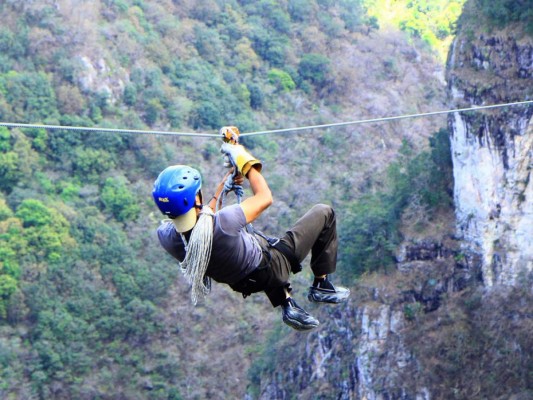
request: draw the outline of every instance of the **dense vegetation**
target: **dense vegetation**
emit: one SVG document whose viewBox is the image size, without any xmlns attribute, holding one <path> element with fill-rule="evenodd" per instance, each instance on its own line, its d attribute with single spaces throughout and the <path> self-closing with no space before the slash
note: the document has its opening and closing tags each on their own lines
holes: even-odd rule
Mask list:
<svg viewBox="0 0 533 400">
<path fill-rule="evenodd" d="M 341 257 L 345 265 L 352 265 L 348 272 L 356 276 L 369 272 L 391 267 L 395 261 L 395 252 L 401 240 L 400 227 L 402 223 L 415 225 L 416 229 L 423 230 L 426 225 L 433 223 L 431 216 L 440 208 L 449 209 L 452 205 L 453 178 L 448 131 L 443 129 L 430 138 L 430 150 L 415 154 L 405 141 L 399 152 L 399 158 L 390 164 L 387 171 L 384 189 L 366 194 L 350 205 L 348 216 L 344 222 L 340 233 L 342 253 Z"/>
<path fill-rule="evenodd" d="M 415 37 L 421 38 L 426 43 L 438 51 L 441 57 L 445 60 L 451 40 L 455 30 L 455 23 L 461 12 L 465 0 L 417 0 L 405 2 L 392 2 L 385 0 L 367 1 L 369 9 L 369 14 L 377 21 L 379 25 L 393 25 Z"/>
<path fill-rule="evenodd" d="M 498 28 L 502 28 L 512 23 L 522 23 L 524 26 L 527 33 L 531 35 L 533 34 L 533 1 L 529 0 L 498 0 L 494 1 L 484 0 L 479 0 L 479 6 L 482 11 L 488 18 L 491 24 L 492 24 Z"/>
<path fill-rule="evenodd" d="M 343 47 L 369 39 L 386 20 L 377 1 L 348 0 L 176 1 L 111 0 L 83 1 L 0 2 L 0 121 L 67 125 L 212 131 L 229 122 L 246 131 L 297 124 L 320 123 L 333 116 L 343 117 L 357 110 L 392 111 L 383 100 L 354 103 L 345 85 L 364 78 L 371 88 L 386 93 L 422 60 L 415 45 L 405 45 L 404 60 L 383 53 L 362 76 L 341 73 L 357 73 Z M 167 399 L 192 398 L 186 360 L 190 360 L 187 338 L 177 333 L 188 322 L 194 334 L 209 332 L 194 316 L 168 322 L 170 299 L 178 267 L 163 256 L 151 232 L 159 219 L 150 200 L 150 184 L 162 168 L 183 158 L 213 170 L 219 165 L 218 146 L 209 141 L 72 131 L 0 127 L 0 398 L 90 398 Z M 340 265 L 356 267 L 342 272 L 350 280 L 365 272 L 384 269 L 391 264 L 402 216 L 409 211 L 415 224 L 426 224 L 428 211 L 449 206 L 450 169 L 447 132 L 420 127 L 424 137 L 432 136 L 428 151 L 420 152 L 421 142 L 377 128 L 371 132 L 387 145 L 383 151 L 351 138 L 352 130 L 331 131 L 307 143 L 297 138 L 281 143 L 271 136 L 245 141 L 269 163 L 282 166 L 267 173 L 278 198 L 286 208 L 265 225 L 278 230 L 301 211 L 293 205 L 313 200 L 317 186 L 324 185 L 322 195 L 347 213 L 340 230 L 344 239 Z M 399 26 L 416 40 L 422 37 L 431 47 L 451 37 L 460 1 L 402 2 L 406 11 Z M 238 320 L 238 340 L 255 350 L 254 326 Z M 435 88 L 425 83 L 413 102 L 428 104 L 439 96 Z M 354 174 L 350 160 L 338 167 L 335 154 L 352 155 L 359 166 Z M 296 190 L 285 182 L 290 173 L 302 179 Z M 318 182 L 309 178 L 320 169 L 331 172 Z M 206 172 L 206 182 L 212 184 L 214 179 Z M 293 158 L 279 148 L 293 150 Z"/>
</svg>

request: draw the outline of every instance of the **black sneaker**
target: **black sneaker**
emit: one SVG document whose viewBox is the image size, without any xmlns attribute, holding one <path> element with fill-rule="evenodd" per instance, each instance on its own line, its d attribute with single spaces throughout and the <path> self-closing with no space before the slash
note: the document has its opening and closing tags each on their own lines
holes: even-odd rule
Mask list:
<svg viewBox="0 0 533 400">
<path fill-rule="evenodd" d="M 331 282 L 326 280 L 324 287 L 321 287 L 320 283 L 316 286 L 311 286 L 309 290 L 308 296 L 308 300 L 312 302 L 317 302 L 337 304 L 340 303 L 345 302 L 348 298 L 350 294 L 350 290 L 346 288 L 342 287 L 335 287 Z"/>
<path fill-rule="evenodd" d="M 287 304 L 282 305 L 282 311 L 283 321 L 288 325 L 294 329 L 299 330 L 309 330 L 314 328 L 319 325 L 319 321 L 312 316 L 299 306 L 297 304 L 292 298 L 289 298 L 286 303 Z"/>
</svg>

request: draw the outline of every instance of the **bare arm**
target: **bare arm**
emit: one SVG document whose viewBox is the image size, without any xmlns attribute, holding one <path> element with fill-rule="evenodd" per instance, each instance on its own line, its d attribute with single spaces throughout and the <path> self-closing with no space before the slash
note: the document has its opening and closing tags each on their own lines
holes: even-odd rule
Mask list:
<svg viewBox="0 0 533 400">
<path fill-rule="evenodd" d="M 216 208 L 217 202 L 219 202 L 224 186 L 226 179 L 232 174 L 233 170 L 233 169 L 228 172 L 227 172 L 225 176 L 222 180 L 218 185 L 215 191 L 215 193 L 211 198 L 208 203 L 208 206 L 213 210 L 217 209 Z"/>
<path fill-rule="evenodd" d="M 254 195 L 244 200 L 240 205 L 244 212 L 246 218 L 246 222 L 249 223 L 253 222 L 260 214 L 272 204 L 273 200 L 272 194 L 268 185 L 261 173 L 254 168 L 251 168 L 247 175 L 252 191 Z"/>
</svg>

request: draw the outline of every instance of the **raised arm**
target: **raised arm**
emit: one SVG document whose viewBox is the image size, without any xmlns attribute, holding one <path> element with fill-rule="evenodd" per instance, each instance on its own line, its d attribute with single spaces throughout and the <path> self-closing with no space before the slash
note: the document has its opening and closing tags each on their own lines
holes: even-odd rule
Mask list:
<svg viewBox="0 0 533 400">
<path fill-rule="evenodd" d="M 247 177 L 250 183 L 251 188 L 254 195 L 246 199 L 240 204 L 244 212 L 247 224 L 254 221 L 263 211 L 271 205 L 273 201 L 271 192 L 269 187 L 261 172 L 262 166 L 261 162 L 248 152 L 242 145 L 233 143 L 225 142 L 221 148 L 221 152 L 226 154 L 240 174 Z"/>
<path fill-rule="evenodd" d="M 249 180 L 250 186 L 254 195 L 251 197 L 245 199 L 240 205 L 244 212 L 246 218 L 246 222 L 249 223 L 253 222 L 260 214 L 272 204 L 273 200 L 272 194 L 266 181 L 262 174 L 256 168 L 251 168 L 246 176 Z"/>
</svg>

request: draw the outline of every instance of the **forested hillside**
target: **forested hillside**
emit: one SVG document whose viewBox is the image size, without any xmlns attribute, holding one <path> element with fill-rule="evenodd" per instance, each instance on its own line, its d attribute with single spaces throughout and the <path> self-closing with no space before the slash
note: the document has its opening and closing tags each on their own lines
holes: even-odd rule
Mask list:
<svg viewBox="0 0 533 400">
<path fill-rule="evenodd" d="M 207 302 L 193 309 L 177 264 L 161 251 L 153 233 L 160 218 L 150 197 L 151 185 L 158 173 L 169 164 L 188 163 L 203 171 L 207 193 L 224 174 L 217 140 L 203 138 L 0 127 L 0 397 L 11 399 L 142 399 L 243 398 L 247 392 L 253 396 L 261 372 L 278 368 L 266 347 L 276 348 L 275 338 L 293 335 L 261 295 L 243 301 L 239 295 L 217 285 Z M 0 1 L 0 122 L 216 133 L 220 125 L 236 125 L 245 132 L 431 111 L 445 108 L 442 45 L 451 39 L 463 1 L 400 1 L 402 13 L 391 19 L 393 9 L 379 1 L 347 0 L 178 1 L 162 0 L 45 0 L 29 2 Z M 431 118 L 257 137 L 243 141 L 264 164 L 264 171 L 276 198 L 273 208 L 258 222 L 259 228 L 276 235 L 315 202 L 331 203 L 338 210 L 341 241 L 339 275 L 350 287 L 364 272 L 389 270 L 403 230 L 420 234 L 434 232 L 433 219 L 451 212 L 451 168 L 445 118 Z M 295 279 L 302 297 L 310 274 Z M 503 10 L 488 2 L 486 8 L 496 15 Z"/>
</svg>

